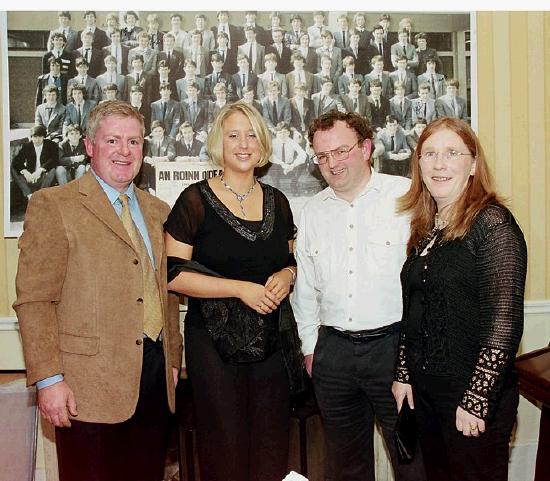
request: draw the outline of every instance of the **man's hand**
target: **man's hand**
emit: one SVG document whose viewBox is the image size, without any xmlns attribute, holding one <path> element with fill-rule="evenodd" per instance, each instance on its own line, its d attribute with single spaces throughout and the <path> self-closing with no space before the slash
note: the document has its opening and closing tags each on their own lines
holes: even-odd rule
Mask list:
<svg viewBox="0 0 550 481">
<path fill-rule="evenodd" d="M 33 183 L 33 178 L 32 174 L 26 169 L 22 169 L 21 173 L 27 182 L 28 183 Z"/>
<path fill-rule="evenodd" d="M 392 393 L 396 401 L 397 407 L 397 411 L 400 412 L 404 399 L 407 398 L 408 403 L 411 409 L 414 409 L 414 405 L 411 385 L 394 381 L 392 385 Z"/>
<path fill-rule="evenodd" d="M 50 386 L 38 390 L 38 407 L 43 417 L 52 424 L 57 427 L 70 427 L 71 425 L 69 418 L 69 414 L 73 416 L 78 416 L 76 402 L 73 392 L 65 381 L 61 381 Z"/>
<path fill-rule="evenodd" d="M 260 314 L 267 314 L 273 312 L 280 303 L 276 295 L 262 285 L 250 282 L 243 282 L 242 287 L 239 292 L 239 297 L 242 302 Z"/>
<path fill-rule="evenodd" d="M 304 361 L 306 369 L 307 372 L 310 377 L 312 376 L 312 370 L 313 358 L 313 354 L 309 354 L 309 355 L 304 356 Z"/>
<path fill-rule="evenodd" d="M 32 183 L 34 183 L 38 182 L 40 178 L 45 171 L 46 170 L 42 167 L 41 167 L 35 171 L 35 172 L 31 174 L 32 179 Z"/>
<path fill-rule="evenodd" d="M 79 163 L 84 161 L 85 159 L 85 155 L 81 154 L 80 155 L 76 155 L 71 157 L 71 161 L 74 163 Z"/>
<path fill-rule="evenodd" d="M 464 436 L 469 437 L 471 436 L 478 437 L 480 433 L 485 433 L 485 421 L 464 410 L 464 409 L 459 406 L 456 411 L 456 426 L 457 430 L 462 432 Z"/>
<path fill-rule="evenodd" d="M 277 298 L 280 302 L 287 297 L 290 291 L 292 281 L 294 277 L 291 272 L 287 269 L 283 269 L 271 275 L 266 281 L 265 288 L 272 292 Z"/>
</svg>

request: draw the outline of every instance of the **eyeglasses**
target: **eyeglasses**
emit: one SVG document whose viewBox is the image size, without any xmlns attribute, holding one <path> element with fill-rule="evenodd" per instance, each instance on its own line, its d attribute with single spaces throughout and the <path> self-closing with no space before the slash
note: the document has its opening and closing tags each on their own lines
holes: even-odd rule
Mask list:
<svg viewBox="0 0 550 481">
<path fill-rule="evenodd" d="M 434 161 L 440 156 L 447 161 L 452 162 L 457 161 L 462 156 L 473 156 L 473 154 L 468 152 L 469 153 L 462 153 L 451 149 L 444 152 L 439 152 L 431 151 L 425 152 L 419 156 L 419 159 L 426 162 Z"/>
<path fill-rule="evenodd" d="M 359 143 L 359 141 L 349 148 L 343 147 L 323 152 L 317 154 L 312 157 L 313 162 L 318 165 L 325 165 L 328 161 L 330 155 L 335 161 L 340 162 L 348 159 L 350 153 Z"/>
</svg>

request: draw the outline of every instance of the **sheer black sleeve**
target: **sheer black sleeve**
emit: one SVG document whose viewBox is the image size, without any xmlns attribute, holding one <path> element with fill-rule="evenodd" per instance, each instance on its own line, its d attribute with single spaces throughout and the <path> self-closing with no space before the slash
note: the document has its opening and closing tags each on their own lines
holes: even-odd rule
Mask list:
<svg viewBox="0 0 550 481">
<path fill-rule="evenodd" d="M 176 240 L 186 244 L 193 245 L 196 234 L 204 219 L 204 207 L 198 186 L 194 184 L 185 189 L 180 195 L 170 213 L 164 225 L 164 230 L 170 234 Z"/>
<path fill-rule="evenodd" d="M 406 336 L 404 327 L 402 322 L 401 324 L 401 328 L 398 348 L 398 352 L 394 374 L 394 380 L 401 383 L 410 384 L 410 373 L 409 369 L 407 365 L 406 350 L 405 340 Z"/>
<path fill-rule="evenodd" d="M 297 231 L 297 229 L 294 223 L 292 211 L 288 199 L 282 192 L 277 189 L 274 189 L 275 197 L 275 202 L 279 212 L 281 213 L 283 219 L 284 231 L 286 236 L 288 240 L 295 240 Z"/>
<path fill-rule="evenodd" d="M 502 208 L 495 208 L 481 214 L 490 226 L 485 231 L 477 250 L 476 272 L 479 282 L 480 315 L 479 350 L 478 359 L 460 405 L 465 410 L 482 419 L 490 418 L 500 394 L 506 373 L 511 371 L 523 330 L 523 312 L 524 292 L 527 263 L 527 251 L 523 234 L 510 213 Z"/>
</svg>

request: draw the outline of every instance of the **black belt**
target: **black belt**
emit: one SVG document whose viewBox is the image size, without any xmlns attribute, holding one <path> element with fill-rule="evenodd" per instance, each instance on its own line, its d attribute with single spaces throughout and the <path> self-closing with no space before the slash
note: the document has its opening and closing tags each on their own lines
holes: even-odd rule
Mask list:
<svg viewBox="0 0 550 481">
<path fill-rule="evenodd" d="M 335 328 L 332 326 L 322 326 L 322 328 L 328 330 L 332 333 L 344 338 L 354 343 L 361 343 L 370 341 L 390 335 L 399 332 L 400 322 L 396 322 L 389 325 L 374 329 L 355 331 L 340 330 Z"/>
</svg>

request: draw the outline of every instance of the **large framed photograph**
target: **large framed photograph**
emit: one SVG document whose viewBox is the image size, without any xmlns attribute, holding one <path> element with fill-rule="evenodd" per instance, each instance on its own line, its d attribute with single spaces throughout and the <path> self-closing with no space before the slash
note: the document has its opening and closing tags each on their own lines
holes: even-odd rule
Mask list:
<svg viewBox="0 0 550 481">
<path fill-rule="evenodd" d="M 410 157 L 425 124 L 440 116 L 460 117 L 476 125 L 475 16 L 469 13 L 350 11 L 243 12 L 91 11 L 13 11 L 0 13 L 2 61 L 4 104 L 4 236 L 19 236 L 28 200 L 37 189 L 63 184 L 84 174 L 90 168 L 83 144 L 87 115 L 95 104 L 115 97 L 124 100 L 138 108 L 145 120 L 146 138 L 143 169 L 136 183 L 172 204 L 180 188 L 220 169 L 210 164 L 205 140 L 220 108 L 227 102 L 244 101 L 256 107 L 262 114 L 273 136 L 273 155 L 269 165 L 257 174 L 260 179 L 279 188 L 289 197 L 295 216 L 307 199 L 325 187 L 306 136 L 311 119 L 331 109 L 357 113 L 367 117 L 374 132 L 373 168 L 386 174 L 408 176 Z"/>
</svg>

